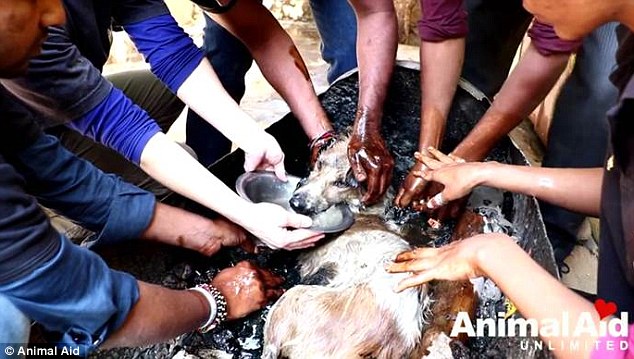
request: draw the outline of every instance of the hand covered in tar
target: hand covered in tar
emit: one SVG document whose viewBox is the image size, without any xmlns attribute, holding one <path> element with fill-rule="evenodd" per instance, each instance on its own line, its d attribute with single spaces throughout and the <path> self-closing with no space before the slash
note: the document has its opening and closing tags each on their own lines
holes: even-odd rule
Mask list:
<svg viewBox="0 0 634 359">
<path fill-rule="evenodd" d="M 258 267 L 247 261 L 243 261 L 232 267 L 223 270 L 212 280 L 211 284 L 216 287 L 225 298 L 227 303 L 227 320 L 241 318 L 251 313 L 264 307 L 268 302 L 277 298 L 283 294 L 283 289 L 279 287 L 283 283 L 284 279 L 267 270 Z"/>
<path fill-rule="evenodd" d="M 353 174 L 358 182 L 365 182 L 366 186 L 366 191 L 362 198 L 362 202 L 367 205 L 375 204 L 385 193 L 389 187 L 394 166 L 394 161 L 379 132 L 361 132 L 352 133 L 348 147 L 348 156 Z"/>
<path fill-rule="evenodd" d="M 421 200 L 423 193 L 427 186 L 428 182 L 421 176 L 427 168 L 421 161 L 417 161 L 411 169 L 402 184 L 395 199 L 394 204 L 399 207 L 405 208 L 411 204 L 416 204 Z"/>
</svg>

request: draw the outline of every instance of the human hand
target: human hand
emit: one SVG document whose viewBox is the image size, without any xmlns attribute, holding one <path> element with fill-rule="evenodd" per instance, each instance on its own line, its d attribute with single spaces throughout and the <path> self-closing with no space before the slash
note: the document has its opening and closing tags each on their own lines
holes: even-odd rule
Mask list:
<svg viewBox="0 0 634 359">
<path fill-rule="evenodd" d="M 451 201 L 459 199 L 469 194 L 474 187 L 480 184 L 481 163 L 467 163 L 463 160 L 453 155 L 446 155 L 432 147 L 423 153 L 415 152 L 415 158 L 427 167 L 424 171 L 413 171 L 413 175 L 421 178 L 426 181 L 435 182 L 444 186 L 444 189 L 436 194 L 426 202 L 425 206 L 431 210 L 435 210 L 447 204 Z"/>
<path fill-rule="evenodd" d="M 179 236 L 180 246 L 194 250 L 206 256 L 210 256 L 216 253 L 223 247 L 238 246 L 250 253 L 254 252 L 255 246 L 253 242 L 248 239 L 245 231 L 239 226 L 223 218 L 217 218 L 213 220 L 206 219 L 204 227 L 196 226 L 192 226 L 190 235 Z"/>
<path fill-rule="evenodd" d="M 419 203 L 424 190 L 427 186 L 428 182 L 421 176 L 427 168 L 421 161 L 416 161 L 410 170 L 410 171 L 403 182 L 394 201 L 394 204 L 399 207 L 404 208 L 410 205 Z"/>
<path fill-rule="evenodd" d="M 395 273 L 413 272 L 411 276 L 400 281 L 395 289 L 399 292 L 408 288 L 417 286 L 433 280 L 461 280 L 474 278 L 485 275 L 481 269 L 479 259 L 483 252 L 495 250 L 499 242 L 510 240 L 508 236 L 496 233 L 478 235 L 438 248 L 423 247 L 401 253 L 397 256 L 394 262 L 387 267 L 388 272 Z"/>
<path fill-rule="evenodd" d="M 285 280 L 269 271 L 258 267 L 247 261 L 242 261 L 233 267 L 227 268 L 219 272 L 210 283 L 216 287 L 225 298 L 227 303 L 227 319 L 231 320 L 243 317 L 253 312 L 262 308 L 270 301 L 277 298 L 283 294 L 283 289 L 279 287 Z"/>
<path fill-rule="evenodd" d="M 269 134 L 262 131 L 262 135 L 253 143 L 251 145 L 249 151 L 245 150 L 245 160 L 244 167 L 245 171 L 249 172 L 257 170 L 262 170 L 273 171 L 279 179 L 286 181 L 287 179 L 284 164 L 284 154 L 275 138 Z"/>
<path fill-rule="evenodd" d="M 357 181 L 362 182 L 366 181 L 366 191 L 362 198 L 362 202 L 369 205 L 377 202 L 387 190 L 390 183 L 394 166 L 394 161 L 383 140 L 378 132 L 366 132 L 362 134 L 356 132 L 350 137 L 350 141 L 348 147 L 348 157 L 352 171 Z"/>
<path fill-rule="evenodd" d="M 258 203 L 252 205 L 247 215 L 249 220 L 241 223 L 245 228 L 257 237 L 270 248 L 292 250 L 310 247 L 314 246 L 316 242 L 323 238 L 325 234 L 305 229 L 312 225 L 312 221 L 310 217 L 291 212 L 278 205 L 270 203 Z"/>
</svg>

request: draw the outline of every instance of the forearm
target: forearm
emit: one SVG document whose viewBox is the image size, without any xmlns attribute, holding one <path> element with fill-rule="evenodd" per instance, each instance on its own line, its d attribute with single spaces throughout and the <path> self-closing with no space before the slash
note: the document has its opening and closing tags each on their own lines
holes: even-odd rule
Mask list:
<svg viewBox="0 0 634 359">
<path fill-rule="evenodd" d="M 291 39 L 273 16 L 259 1 L 247 0 L 237 2 L 233 9 L 226 14 L 218 15 L 211 15 L 213 19 L 242 41 L 249 50 L 258 65 L 264 76 L 277 92 L 282 96 L 298 119 L 308 137 L 313 138 L 332 128 L 328 119 L 318 100 L 313 87 L 308 70 L 304 62 Z"/>
<path fill-rule="evenodd" d="M 192 109 L 240 147 L 248 151 L 249 145 L 262 131 L 246 113 L 242 111 L 238 105 L 225 90 L 208 61 L 170 15 L 162 15 L 147 19 L 137 23 L 125 25 L 125 28 L 139 49 L 143 53 L 153 72 Z"/>
<path fill-rule="evenodd" d="M 419 141 L 419 150 L 423 150 L 430 146 L 439 148 L 443 138 L 446 121 L 456 89 L 463 63 L 465 38 L 449 39 L 439 42 L 431 42 L 423 41 L 420 48 L 421 70 L 420 78 L 421 84 L 421 125 Z"/>
<path fill-rule="evenodd" d="M 357 116 L 354 127 L 358 131 L 379 131 L 382 114 L 382 110 L 393 71 L 397 44 L 397 22 L 392 1 L 385 2 L 356 0 L 351 2 L 357 14 L 358 31 L 357 40 L 357 54 L 359 66 L 359 93 L 358 110 L 370 116 Z"/>
<path fill-rule="evenodd" d="M 521 193 L 534 196 L 539 199 L 570 210 L 595 217 L 599 215 L 603 172 L 602 168 L 577 169 L 569 168 L 564 169 L 507 165 L 493 162 L 482 163 L 482 170 L 479 175 L 478 184 L 498 188 L 517 193 Z"/>
<path fill-rule="evenodd" d="M 125 346 L 129 347 L 142 346 L 167 341 L 181 334 L 193 331 L 205 322 L 209 314 L 210 309 L 204 298 L 198 294 L 190 291 L 174 290 L 138 281 L 140 297 L 122 326 L 105 341 L 101 348 L 108 348 Z"/>
<path fill-rule="evenodd" d="M 112 87 L 107 97 L 90 111 L 71 122 L 69 126 L 82 134 L 91 138 L 97 142 L 113 149 L 132 162 L 138 164 L 144 147 L 149 139 L 161 130 L 147 112 L 134 103 L 120 90 Z"/>
<path fill-rule="evenodd" d="M 477 265 L 486 277 L 491 279 L 512 302 L 523 316 L 528 319 L 536 319 L 540 325 L 542 320 L 554 320 L 559 323 L 564 312 L 568 313 L 570 324 L 574 325 L 582 314 L 590 313 L 596 324 L 600 321 L 593 305 L 567 288 L 538 264 L 525 252 L 508 237 L 499 235 L 494 238 L 484 240 L 476 256 Z M 588 335 L 575 336 L 571 333 L 564 336 L 560 332 L 558 337 L 552 337 L 542 338 L 558 343 L 552 347 L 556 356 L 560 358 L 570 358 L 589 357 L 590 350 L 594 347 L 594 338 Z M 571 348 L 575 341 L 585 353 L 577 351 L 568 352 L 561 348 Z"/>
<path fill-rule="evenodd" d="M 141 239 L 155 241 L 170 245 L 192 249 L 205 253 L 215 253 L 222 247 L 222 243 L 213 236 L 214 229 L 212 220 L 176 207 L 157 202 L 149 225 L 141 235 Z M 205 238 L 205 249 L 193 245 L 198 242 L 192 240 L 196 238 Z"/>
<path fill-rule="evenodd" d="M 144 171 L 170 189 L 219 213 L 231 221 L 238 224 L 244 223 L 246 219 L 243 213 L 247 213 L 249 204 L 232 191 L 217 178 L 202 166 L 183 149 L 160 132 L 150 140 L 144 150 L 141 159 L 141 166 Z"/>
<path fill-rule="evenodd" d="M 315 138 L 327 131 L 331 130 L 332 126 L 316 95 L 306 66 L 297 49 L 285 32 L 284 34 L 279 34 L 280 41 L 273 39 L 270 48 L 252 53 L 254 58 L 265 77 L 273 87 L 284 99 L 293 113 L 298 119 L 304 131 L 309 139 Z"/>
<path fill-rule="evenodd" d="M 496 97 L 492 105 L 472 131 L 468 135 L 456 148 L 452 153 L 469 161 L 478 161 L 483 159 L 501 138 L 506 135 L 533 111 L 538 104 L 542 101 L 554 85 L 566 66 L 569 56 L 568 54 L 555 54 L 548 56 L 543 56 L 531 45 L 509 77 Z"/>
<path fill-rule="evenodd" d="M 258 137 L 262 135 L 263 131 L 248 114 L 244 112 L 225 90 L 208 60 L 204 59 L 179 88 L 177 96 L 193 110 L 237 145 L 246 152 L 250 152 Z"/>
</svg>

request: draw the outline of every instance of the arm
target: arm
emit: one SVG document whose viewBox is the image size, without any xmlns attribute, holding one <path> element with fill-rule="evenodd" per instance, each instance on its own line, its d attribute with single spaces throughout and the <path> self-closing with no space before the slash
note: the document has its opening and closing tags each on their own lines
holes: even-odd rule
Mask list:
<svg viewBox="0 0 634 359">
<path fill-rule="evenodd" d="M 398 285 L 397 291 L 433 280 L 453 280 L 473 278 L 480 276 L 486 276 L 495 282 L 502 291 L 514 304 L 525 318 L 536 319 L 539 323 L 543 320 L 561 320 L 562 312 L 568 312 L 571 323 L 576 323 L 580 316 L 590 314 L 597 328 L 600 320 L 593 305 L 567 288 L 535 262 L 508 236 L 501 234 L 486 234 L 477 236 L 440 248 L 419 248 L 412 251 L 401 253 L 393 264 L 387 269 L 391 272 L 416 272 Z M 568 335 L 544 338 L 563 345 L 553 346 L 556 357 L 565 358 L 589 357 L 596 338 L 585 332 L 581 336 Z M 572 341 L 579 341 L 581 350 L 566 351 Z M 548 293 L 548 295 L 535 296 L 535 293 Z"/>
<path fill-rule="evenodd" d="M 531 44 L 517 66 L 506 81 L 490 107 L 483 117 L 469 134 L 454 150 L 454 154 L 468 161 L 477 161 L 483 159 L 501 138 L 505 136 L 533 111 L 536 106 L 543 100 L 564 70 L 569 58 L 569 54 L 558 54 L 546 57 L 540 54 L 535 47 Z"/>
<path fill-rule="evenodd" d="M 197 292 L 170 289 L 160 286 L 143 282 L 137 281 L 139 289 L 139 299 L 130 312 L 122 326 L 107 339 L 101 347 L 103 349 L 126 346 L 143 346 L 166 341 L 184 333 L 192 332 L 205 323 L 209 314 L 210 308 L 204 297 Z"/>
<path fill-rule="evenodd" d="M 136 22 L 124 22 L 124 27 L 152 67 L 153 71 L 160 78 L 190 107 L 246 152 L 245 170 L 250 171 L 257 169 L 275 170 L 278 177 L 285 178 L 283 159 L 284 155 L 274 138 L 262 130 L 238 105 L 225 91 L 208 61 L 204 58 L 199 62 L 200 52 L 169 15 L 162 15 Z M 251 232 L 273 248 L 295 249 L 311 245 L 324 236 L 307 230 L 288 231 L 287 227 L 301 228 L 310 226 L 311 222 L 309 218 L 284 211 L 281 207 L 268 204 L 251 204 L 242 199 L 200 165 L 181 148 L 169 140 L 161 133 L 157 133 L 146 143 L 139 163 L 144 170 L 169 188 L 217 212 Z M 187 65 L 175 66 L 182 63 Z"/>
<path fill-rule="evenodd" d="M 316 95 L 306 66 L 292 40 L 268 10 L 258 0 L 239 0 L 228 12 L 220 14 L 209 14 L 212 18 L 244 43 L 251 53 L 266 79 L 270 82 L 273 87 L 285 100 L 298 119 L 309 139 L 314 139 L 326 131 L 333 129 Z"/>
<path fill-rule="evenodd" d="M 154 74 L 164 82 L 186 104 L 238 146 L 246 152 L 245 168 L 248 172 L 257 169 L 274 169 L 279 178 L 285 179 L 285 175 L 282 151 L 274 138 L 257 125 L 249 115 L 244 112 L 225 90 L 210 64 L 193 42 L 176 23 L 170 15 L 161 15 L 135 22 L 123 23 L 125 29 L 150 64 Z"/>
<path fill-rule="evenodd" d="M 456 89 L 463 63 L 465 38 L 458 38 L 436 43 L 423 41 L 420 48 L 421 68 L 421 126 L 419 140 L 419 151 L 429 147 L 440 147 L 444 134 L 446 121 Z"/>
<path fill-rule="evenodd" d="M 515 166 L 488 162 L 483 164 L 479 179 L 475 184 L 499 188 L 505 190 L 534 196 L 539 199 L 570 210 L 576 212 L 592 216 L 598 217 L 600 212 L 601 191 L 603 172 L 603 168 L 577 169 L 561 169 L 537 167 Z"/>
<path fill-rule="evenodd" d="M 74 128 L 114 148 L 131 160 L 140 164 L 142 169 L 167 187 L 211 209 L 243 227 L 260 238 L 270 247 L 293 249 L 303 245 L 309 245 L 322 237 L 313 232 L 305 230 L 290 232 L 284 227 L 310 227 L 310 218 L 288 213 L 280 207 L 269 208 L 265 217 L 254 214 L 266 210 L 263 205 L 255 205 L 247 202 L 238 196 L 196 161 L 179 146 L 165 136 L 150 118 L 147 113 L 134 104 L 119 89 L 112 89 L 107 98 L 84 116 L 72 123 Z M 192 248 L 203 250 L 207 255 L 211 248 L 201 247 L 198 241 Z M 272 146 L 277 146 L 277 142 L 268 134 L 265 140 L 273 141 Z M 114 211 L 122 216 L 129 211 Z M 253 216 L 245 216 L 244 213 L 253 213 Z M 126 238 L 137 238 L 132 235 Z"/>
<path fill-rule="evenodd" d="M 249 223 L 244 227 L 274 248 L 293 248 L 300 244 L 308 245 L 320 238 L 313 231 L 289 231 L 284 228 L 296 226 L 310 227 L 310 218 L 287 213 L 280 207 L 250 204 L 240 198 L 186 153 L 181 147 L 166 139 L 148 115 L 112 86 L 87 59 L 83 58 L 63 28 L 53 28 L 50 33 L 43 54 L 31 63 L 27 77 L 7 84 L 12 92 L 30 104 L 28 94 L 34 94 L 33 103 L 55 104 L 50 109 L 52 118 L 60 117 L 63 121 L 74 120 L 73 126 L 88 135 L 115 148 L 137 163 L 151 176 L 171 189 L 220 213 L 240 224 Z M 274 164 L 279 176 L 283 176 L 283 155 L 274 139 L 259 128 L 241 112 L 243 124 L 238 123 L 238 129 L 231 129 L 243 137 L 244 146 L 254 151 L 248 157 L 248 171 L 256 168 L 263 158 L 275 158 Z M 164 79 L 176 87 L 184 77 L 171 74 Z M 226 107 L 238 107 L 227 95 L 227 100 L 218 103 L 231 102 Z M 238 130 L 240 126 L 246 130 L 242 133 Z M 184 61 L 173 61 L 179 65 Z M 171 63 L 168 58 L 163 64 Z M 254 216 L 245 216 L 245 212 Z M 228 200 L 224 204 L 221 199 Z M 265 212 L 264 216 L 258 214 Z"/>
<path fill-rule="evenodd" d="M 446 120 L 450 109 L 463 64 L 465 40 L 468 30 L 467 17 L 462 0 L 421 0 L 422 17 L 418 24 L 419 32 L 421 39 L 420 55 L 421 69 L 421 125 L 419 141 L 419 151 L 431 146 L 439 148 L 443 137 Z"/>
<path fill-rule="evenodd" d="M 419 33 L 421 38 L 420 55 L 421 70 L 420 74 L 421 92 L 421 123 L 419 139 L 419 152 L 431 146 L 439 148 L 442 142 L 447 119 L 461 71 L 464 57 L 465 37 L 467 33 L 467 16 L 463 8 L 463 0 L 421 0 L 422 18 L 418 23 Z M 422 163 L 416 162 L 403 182 L 395 199 L 396 206 L 408 207 L 413 200 L 417 200 L 427 183 L 421 178 L 413 175 L 411 171 L 422 171 Z"/>
<path fill-rule="evenodd" d="M 134 104 L 117 89 L 113 89 L 106 99 L 83 117 L 72 123 L 73 127 L 115 148 L 129 159 L 139 163 L 144 171 L 167 187 L 211 209 L 251 232 L 271 247 L 293 249 L 310 244 L 323 237 L 307 230 L 289 231 L 284 227 L 309 227 L 311 222 L 309 218 L 286 212 L 280 206 L 270 207 L 249 203 L 238 196 L 195 160 L 182 148 L 166 137 L 149 117 L 147 113 Z M 197 243 L 190 248 L 200 249 L 207 255 L 211 249 Z M 273 141 L 273 146 L 278 146 L 272 136 L 268 135 L 265 140 Z M 264 216 L 256 215 L 260 212 L 268 212 Z M 119 215 L 123 216 L 126 211 L 118 211 Z M 251 212 L 254 216 L 244 216 Z"/>
<path fill-rule="evenodd" d="M 521 166 L 501 164 L 495 162 L 471 163 L 453 163 L 454 160 L 434 149 L 430 149 L 430 156 L 417 154 L 417 158 L 431 169 L 422 174 L 426 180 L 442 183 L 446 188 L 427 203 L 429 208 L 435 208 L 448 202 L 465 196 L 476 186 L 483 185 L 502 189 L 508 191 L 526 194 L 573 211 L 593 216 L 599 216 L 603 172 L 603 168 L 584 168 L 580 169 L 568 168 L 563 169 Z"/>
<path fill-rule="evenodd" d="M 312 245 L 325 236 L 305 229 L 289 230 L 285 228 L 308 228 L 312 223 L 311 218 L 286 211 L 280 206 L 267 203 L 261 203 L 255 204 L 245 201 L 202 166 L 184 150 L 178 145 L 161 133 L 157 134 L 149 140 L 141 157 L 141 166 L 144 170 L 169 188 L 211 209 L 244 228 L 262 240 L 272 248 L 296 249 Z"/>
<path fill-rule="evenodd" d="M 21 232 L 40 236 L 34 224 L 42 223 L 54 235 L 47 241 L 58 245 L 52 248 L 52 255 L 42 257 L 42 253 L 26 258 L 15 255 L 2 262 L 3 271 L 0 277 L 0 293 L 7 296 L 16 306 L 30 318 L 37 321 L 50 330 L 61 333 L 60 343 L 81 345 L 82 357 L 106 340 L 105 347 L 118 346 L 140 346 L 164 341 L 197 328 L 209 318 L 209 302 L 199 294 L 189 291 L 177 291 L 137 281 L 128 274 L 110 269 L 97 254 L 75 245 L 55 232 L 41 213 L 43 221 L 16 223 L 10 228 L 0 227 L 0 237 L 5 238 L 7 234 L 16 236 L 15 240 L 25 242 L 25 237 L 18 239 L 17 235 Z M 227 304 L 227 320 L 241 318 L 254 311 L 262 308 L 266 303 L 282 294 L 283 290 L 279 289 L 282 279 L 247 262 L 240 262 L 236 266 L 222 270 L 211 282 L 225 297 Z M 19 259 L 28 264 L 30 270 L 6 280 L 5 275 L 10 275 Z M 3 247 L 0 254 L 12 254 Z"/>
<path fill-rule="evenodd" d="M 199 292 L 173 290 L 150 284 L 139 282 L 139 299 L 120 328 L 104 343 L 103 348 L 126 346 L 141 346 L 165 341 L 184 333 L 190 332 L 204 324 L 209 316 L 210 307 L 205 298 Z M 222 271 L 210 282 L 225 296 L 227 303 L 227 319 L 231 320 L 243 317 L 254 311 L 262 308 L 271 300 L 280 296 L 284 290 L 277 288 L 282 283 L 282 279 L 265 270 L 259 268 L 243 260 L 235 266 Z"/>
<path fill-rule="evenodd" d="M 552 27 L 536 21 L 528 32 L 532 40 L 529 47 L 517 66 L 506 81 L 487 112 L 465 139 L 457 147 L 452 153 L 469 161 L 475 161 L 482 160 L 499 140 L 525 119 L 545 97 L 554 85 L 565 68 L 571 53 L 575 52 L 581 44 L 581 40 L 573 41 L 562 40 L 557 37 Z"/>
<path fill-rule="evenodd" d="M 351 0 L 350 2 L 357 16 L 358 29 L 357 46 L 357 52 L 359 67 L 360 86 L 358 108 L 362 111 L 368 111 L 367 118 L 355 118 L 355 131 L 366 129 L 370 131 L 379 131 L 383 107 L 392 73 L 395 60 L 397 44 L 397 27 L 396 14 L 392 1 L 382 0 Z"/>
<path fill-rule="evenodd" d="M 508 237 L 499 235 L 496 239 L 483 243 L 481 248 L 475 251 L 476 265 L 484 275 L 490 278 L 513 303 L 525 318 L 534 318 L 540 322 L 546 319 L 559 319 L 564 311 L 568 313 L 571 323 L 576 323 L 579 317 L 590 313 L 597 329 L 600 320 L 593 304 L 573 292 L 546 271 Z M 561 358 L 589 358 L 596 339 L 586 332 L 579 336 L 567 335 L 544 338 L 562 343 L 561 347 L 553 349 L 556 357 Z M 571 343 L 578 341 L 584 349 L 579 352 L 575 350 L 567 351 Z M 536 300 L 535 293 L 549 293 L 541 300 Z M 509 263 L 513 263 L 514 270 L 509 270 Z"/>
<path fill-rule="evenodd" d="M 154 210 L 154 214 L 149 225 L 141 235 L 140 239 L 151 240 L 175 246 L 179 246 L 194 250 L 206 256 L 210 256 L 216 253 L 223 247 L 239 246 L 249 252 L 253 252 L 254 248 L 253 243 L 247 239 L 245 232 L 238 226 L 221 218 L 217 218 L 212 220 L 184 210 L 157 202 Z"/>
<path fill-rule="evenodd" d="M 130 240 L 138 238 L 154 240 L 195 250 L 207 255 L 215 254 L 223 245 L 238 245 L 246 243 L 246 236 L 239 228 L 220 219 L 213 221 L 184 210 L 157 203 L 152 194 L 124 182 L 116 176 L 105 174 L 90 163 L 76 157 L 65 149 L 56 138 L 42 134 L 28 117 L 18 121 L 6 120 L 0 123 L 0 132 L 7 137 L 2 139 L 5 147 L 10 147 L 11 138 L 23 138 L 20 133 L 32 133 L 30 143 L 13 144 L 14 148 L 8 158 L 26 180 L 26 187 L 29 192 L 38 198 L 42 204 L 57 211 L 97 233 L 96 238 L 92 238 L 85 243 L 92 245 Z"/>
<path fill-rule="evenodd" d="M 37 197 L 42 205 L 55 210 L 98 234 L 91 240 L 91 244 L 112 243 L 139 238 L 150 222 L 155 206 L 155 199 L 152 194 L 122 181 L 118 176 L 105 174 L 86 161 L 79 159 L 65 149 L 54 136 L 41 135 L 32 145 L 7 158 L 25 178 L 27 191 Z"/>
<path fill-rule="evenodd" d="M 43 134 L 30 112 L 17 102 L 12 100 L 9 95 L 2 92 L 0 99 L 0 110 L 6 117 L 0 123 L 0 151 L 25 180 L 25 187 L 30 193 L 38 198 L 43 205 L 56 210 L 68 217 L 81 223 L 87 228 L 98 233 L 98 238 L 108 242 L 115 242 L 138 237 L 147 226 L 152 216 L 155 200 L 153 195 L 134 186 L 127 184 L 114 175 L 106 175 L 88 162 L 79 159 L 66 150 L 55 137 Z"/>
<path fill-rule="evenodd" d="M 371 204 L 377 201 L 386 191 L 390 183 L 394 162 L 381 136 L 381 129 L 382 111 L 394 65 L 397 45 L 397 23 L 393 2 L 386 0 L 349 0 L 357 16 L 358 31 L 357 40 L 357 54 L 359 66 L 359 97 L 354 124 L 348 150 L 348 155 L 354 175 L 361 182 L 367 181 L 367 190 L 362 199 L 364 203 Z"/>
</svg>

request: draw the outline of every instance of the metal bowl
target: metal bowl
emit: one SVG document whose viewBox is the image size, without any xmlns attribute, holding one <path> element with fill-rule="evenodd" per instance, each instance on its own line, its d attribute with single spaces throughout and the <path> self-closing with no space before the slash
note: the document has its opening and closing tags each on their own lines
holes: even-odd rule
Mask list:
<svg viewBox="0 0 634 359">
<path fill-rule="evenodd" d="M 243 198 L 251 202 L 256 203 L 266 202 L 276 204 L 281 206 L 287 210 L 293 212 L 290 206 L 289 201 L 301 178 L 287 174 L 288 182 L 282 182 L 273 172 L 248 172 L 239 176 L 236 182 L 236 191 Z M 350 227 L 354 222 L 354 215 L 347 205 L 340 204 L 316 215 L 312 216 L 313 224 L 309 229 L 319 232 L 328 233 L 340 232 Z"/>
</svg>

